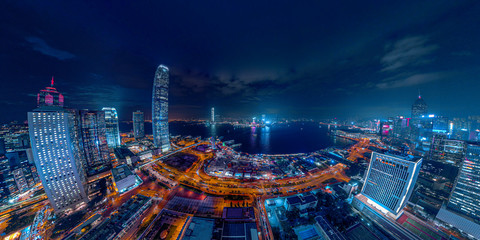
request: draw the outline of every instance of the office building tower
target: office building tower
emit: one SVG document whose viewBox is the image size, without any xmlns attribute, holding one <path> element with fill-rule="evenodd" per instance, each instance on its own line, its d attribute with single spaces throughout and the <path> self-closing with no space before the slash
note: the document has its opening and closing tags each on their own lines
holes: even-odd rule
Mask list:
<svg viewBox="0 0 480 240">
<path fill-rule="evenodd" d="M 468 144 L 466 149 L 466 153 L 463 161 L 452 192 L 446 207 L 442 207 L 438 213 L 437 218 L 463 231 L 476 238 L 480 238 L 480 145 Z"/>
<path fill-rule="evenodd" d="M 71 113 L 63 108 L 63 102 L 55 102 L 54 100 L 53 104 L 41 105 L 36 109 L 28 113 L 28 118 L 30 138 L 34 157 L 34 161 L 43 186 L 49 200 L 52 206 L 56 212 L 62 212 L 69 209 L 74 210 L 88 201 L 85 190 L 85 185 L 86 181 L 82 164 L 78 153 L 79 149 L 73 144 L 74 131 L 72 122 L 73 118 Z M 57 92 L 52 86 L 49 90 Z"/>
<path fill-rule="evenodd" d="M 0 199 L 4 199 L 8 197 L 10 196 L 8 195 L 15 193 L 17 190 L 16 184 L 12 173 L 11 170 L 9 159 L 4 155 L 0 155 Z"/>
<path fill-rule="evenodd" d="M 215 123 L 215 111 L 213 106 L 211 109 L 211 123 Z"/>
<path fill-rule="evenodd" d="M 119 128 L 118 117 L 117 112 L 115 108 L 105 107 L 101 109 L 105 112 L 105 114 L 106 134 L 108 146 L 110 148 L 115 148 L 120 146 L 121 144 L 120 139 Z"/>
<path fill-rule="evenodd" d="M 87 176 L 90 176 L 110 170 L 111 166 L 109 152 L 107 143 L 106 132 L 105 114 L 103 111 L 79 110 L 80 121 L 81 141 L 80 146 L 82 146 Z"/>
<path fill-rule="evenodd" d="M 418 97 L 412 106 L 411 115 L 412 118 L 419 118 L 427 115 L 427 105 L 421 96 L 419 95 Z"/>
<path fill-rule="evenodd" d="M 168 100 L 169 78 L 169 70 L 165 65 L 160 65 L 157 69 L 155 74 L 153 87 L 152 100 L 152 123 L 154 143 L 155 147 L 160 148 L 164 152 L 170 149 L 169 129 L 168 122 Z"/>
<path fill-rule="evenodd" d="M 432 139 L 432 143 L 430 147 L 430 150 L 428 155 L 430 160 L 438 162 L 445 163 L 457 166 L 461 164 L 465 155 L 465 142 L 460 140 L 448 139 L 446 134 L 434 134 Z"/>
<path fill-rule="evenodd" d="M 384 154 L 373 152 L 363 188 L 362 189 L 361 194 L 371 201 L 378 209 L 386 210 L 396 216 L 405 206 L 411 195 L 419 173 L 422 161 L 422 158 L 416 158 L 410 155 L 400 155 Z"/>
<path fill-rule="evenodd" d="M 24 172 L 22 168 L 19 168 L 12 171 L 12 172 L 17 188 L 20 192 L 24 192 L 25 191 L 29 188 L 27 180 L 24 174 Z"/>
<path fill-rule="evenodd" d="M 139 110 L 135 111 L 137 112 L 133 112 L 133 127 L 134 135 L 135 139 L 140 139 L 144 137 L 145 136 L 144 129 L 144 113 Z"/>
<path fill-rule="evenodd" d="M 52 77 L 51 81 L 51 85 L 50 87 L 46 87 L 46 89 L 40 90 L 40 91 L 37 95 L 37 107 L 46 106 L 58 106 L 63 107 L 64 103 L 64 99 L 63 95 L 56 90 L 57 89 L 53 87 L 54 83 L 54 78 Z"/>
</svg>

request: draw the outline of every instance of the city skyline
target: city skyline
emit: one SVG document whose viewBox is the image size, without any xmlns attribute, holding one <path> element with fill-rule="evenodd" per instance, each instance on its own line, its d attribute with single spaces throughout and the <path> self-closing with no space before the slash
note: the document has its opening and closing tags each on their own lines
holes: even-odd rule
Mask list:
<svg viewBox="0 0 480 240">
<path fill-rule="evenodd" d="M 328 2 L 324 1 L 276 2 L 185 1 L 90 2 L 53 0 L 48 2 L 26 1 L 6 1 L 0 10 L 0 73 L 3 79 L 0 94 L 0 239 L 95 239 L 260 240 L 325 239 L 348 240 L 409 239 L 413 240 L 480 239 L 480 110 L 478 106 L 480 38 L 480 1 Z"/>
<path fill-rule="evenodd" d="M 187 118 L 208 118 L 208 108 L 213 105 L 225 116 L 235 117 L 262 113 L 280 115 L 287 117 L 325 118 L 354 116 L 361 117 L 385 117 L 396 114 L 408 116 L 411 103 L 420 89 L 432 112 L 438 115 L 453 116 L 480 115 L 480 110 L 472 107 L 476 100 L 477 77 L 476 59 L 479 54 L 475 44 L 480 37 L 473 27 L 480 4 L 473 2 L 446 2 L 424 3 L 414 7 L 414 1 L 395 4 L 379 3 L 368 7 L 360 3 L 350 3 L 350 8 L 361 11 L 346 10 L 336 3 L 321 4 L 307 7 L 279 2 L 274 8 L 258 2 L 255 10 L 242 5 L 221 4 L 210 10 L 198 3 L 191 3 L 181 6 L 173 2 L 163 3 L 159 14 L 142 14 L 158 8 L 158 4 L 140 3 L 112 8 L 103 2 L 89 5 L 58 2 L 46 4 L 21 4 L 10 1 L 2 10 L 2 28 L 9 38 L 2 39 L 4 53 L 1 57 L 3 82 L 2 103 L 10 114 L 1 117 L 0 122 L 25 119 L 25 112 L 32 109 L 33 94 L 45 85 L 44 81 L 54 75 L 58 86 L 69 100 L 68 107 L 77 108 L 100 109 L 105 106 L 116 107 L 121 120 L 129 119 L 130 113 L 138 109 L 144 111 L 147 119 L 151 118 L 150 106 L 151 78 L 158 64 L 163 63 L 170 67 L 170 114 L 172 119 Z M 193 22 L 176 18 L 174 9 L 181 9 L 199 21 Z M 413 9 L 406 20 L 401 10 Z M 266 8 L 272 13 L 266 17 L 261 17 Z M 149 28 L 148 34 L 138 29 Z M 21 66 L 27 66 L 29 71 L 22 71 Z M 74 9 L 70 15 L 62 13 Z M 219 25 L 219 32 L 213 25 Z"/>
</svg>

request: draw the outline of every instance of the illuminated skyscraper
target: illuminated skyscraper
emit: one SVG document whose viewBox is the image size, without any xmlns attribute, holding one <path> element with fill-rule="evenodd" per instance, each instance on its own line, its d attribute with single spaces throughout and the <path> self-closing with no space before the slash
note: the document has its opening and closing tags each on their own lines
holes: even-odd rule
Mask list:
<svg viewBox="0 0 480 240">
<path fill-rule="evenodd" d="M 56 90 L 57 89 L 53 87 L 54 83 L 54 78 L 52 77 L 51 81 L 51 85 L 50 87 L 46 87 L 46 89 L 41 90 L 37 95 L 37 107 L 44 106 L 59 106 L 63 107 L 64 103 L 64 99 L 63 95 Z"/>
<path fill-rule="evenodd" d="M 211 109 L 211 123 L 215 123 L 215 110 L 213 106 Z"/>
<path fill-rule="evenodd" d="M 73 144 L 74 140 L 73 118 L 71 113 L 63 108 L 63 101 L 59 102 L 53 101 L 50 105 L 50 99 L 47 104 L 39 104 L 40 107 L 28 113 L 28 119 L 30 139 L 36 167 L 45 191 L 51 204 L 56 212 L 60 212 L 69 209 L 73 209 L 88 201 L 85 190 L 85 185 L 86 181 L 82 164 L 78 153 L 79 149 Z M 57 92 L 52 86 L 46 90 Z"/>
<path fill-rule="evenodd" d="M 108 146 L 110 148 L 115 148 L 120 146 L 121 145 L 119 132 L 119 128 L 118 117 L 117 112 L 115 108 L 105 107 L 101 109 L 105 112 L 105 114 L 106 134 Z"/>
<path fill-rule="evenodd" d="M 145 136 L 144 129 L 144 113 L 139 110 L 135 111 L 137 112 L 133 112 L 133 125 L 134 135 L 135 139 L 139 139 L 144 137 Z"/>
<path fill-rule="evenodd" d="M 372 204 L 395 215 L 396 215 L 404 208 L 412 193 L 421 167 L 422 159 L 411 156 L 404 156 L 376 153 L 378 152 L 373 152 L 363 188 L 361 192 Z"/>
<path fill-rule="evenodd" d="M 465 156 L 458 175 L 452 192 L 447 205 L 441 208 L 437 215 L 437 218 L 477 238 L 480 238 L 480 146 L 478 145 L 468 144 Z"/>
<path fill-rule="evenodd" d="M 419 95 L 418 97 L 412 106 L 411 117 L 414 118 L 419 118 L 427 115 L 427 105 L 421 96 Z"/>
<path fill-rule="evenodd" d="M 160 65 L 157 69 L 155 74 L 154 81 L 152 97 L 152 125 L 153 131 L 154 145 L 162 150 L 162 152 L 168 151 L 170 148 L 169 132 L 168 119 L 168 100 L 169 78 L 169 70 L 165 65 Z"/>
<path fill-rule="evenodd" d="M 110 170 L 111 166 L 107 142 L 106 133 L 105 114 L 103 111 L 79 110 L 80 121 L 81 143 L 84 156 L 87 176 L 90 176 Z"/>
</svg>

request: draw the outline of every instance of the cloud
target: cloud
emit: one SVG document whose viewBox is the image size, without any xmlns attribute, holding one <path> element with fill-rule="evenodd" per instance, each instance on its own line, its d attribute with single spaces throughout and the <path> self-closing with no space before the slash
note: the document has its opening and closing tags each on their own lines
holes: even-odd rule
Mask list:
<svg viewBox="0 0 480 240">
<path fill-rule="evenodd" d="M 393 80 L 389 80 L 376 84 L 377 88 L 384 89 L 398 88 L 418 85 L 438 80 L 442 78 L 444 74 L 440 73 L 428 73 L 424 74 L 417 74 L 411 75 L 407 77 L 394 77 Z"/>
<path fill-rule="evenodd" d="M 75 55 L 69 52 L 57 49 L 50 46 L 42 39 L 37 37 L 29 37 L 25 38 L 25 40 L 30 43 L 33 49 L 34 50 L 39 52 L 45 55 L 57 58 L 58 59 L 63 61 L 64 60 L 71 59 L 75 57 Z"/>
<path fill-rule="evenodd" d="M 381 62 L 383 67 L 381 71 L 394 71 L 404 67 L 421 65 L 426 63 L 431 62 L 431 58 L 428 58 L 429 53 L 430 54 L 438 48 L 438 46 L 433 44 L 428 44 L 428 40 L 426 37 L 418 36 L 413 37 L 409 37 L 402 39 L 398 41 L 393 44 L 387 44 L 385 48 L 389 51 L 382 57 Z"/>
<path fill-rule="evenodd" d="M 455 52 L 452 52 L 451 55 L 456 56 L 472 56 L 473 54 L 472 52 L 468 51 L 459 51 Z"/>
</svg>

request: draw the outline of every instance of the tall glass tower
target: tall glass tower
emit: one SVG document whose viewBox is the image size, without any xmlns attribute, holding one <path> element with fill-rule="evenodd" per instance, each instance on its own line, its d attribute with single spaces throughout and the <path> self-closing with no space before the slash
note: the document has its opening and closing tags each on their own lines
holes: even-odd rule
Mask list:
<svg viewBox="0 0 480 240">
<path fill-rule="evenodd" d="M 161 148 L 162 152 L 167 152 L 170 148 L 169 132 L 168 123 L 168 97 L 169 75 L 169 70 L 165 65 L 160 65 L 157 69 L 155 74 L 154 81 L 152 97 L 152 123 L 154 143 L 155 147 Z"/>
<path fill-rule="evenodd" d="M 135 111 L 137 112 L 133 112 L 133 125 L 134 135 L 135 139 L 140 139 L 144 137 L 145 136 L 144 129 L 144 113 L 139 110 Z"/>
<path fill-rule="evenodd" d="M 215 122 L 215 110 L 213 106 L 211 109 L 211 123 L 214 124 Z"/>
<path fill-rule="evenodd" d="M 115 108 L 105 107 L 101 109 L 105 112 L 105 114 L 106 134 L 108 146 L 110 148 L 115 148 L 120 146 L 121 145 L 120 141 L 119 128 L 118 117 L 117 112 Z"/>
<path fill-rule="evenodd" d="M 105 114 L 104 111 L 81 110 L 79 111 L 80 121 L 80 127 L 83 150 L 85 158 L 87 176 L 90 176 L 110 170 L 111 166 L 106 134 Z"/>
<path fill-rule="evenodd" d="M 78 147 L 75 143 L 75 132 L 73 120 L 73 114 L 63 108 L 63 101 L 59 101 L 55 100 L 56 96 L 60 96 L 53 85 L 39 94 L 47 93 L 43 99 L 42 96 L 38 102 L 39 107 L 28 114 L 28 123 L 34 161 L 44 189 L 51 204 L 56 212 L 62 212 L 69 209 L 74 210 L 88 201 L 85 188 L 86 184 L 86 179 Z M 50 94 L 55 92 L 55 96 Z"/>
</svg>

